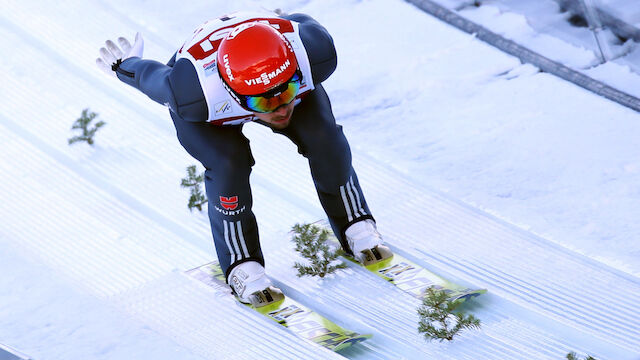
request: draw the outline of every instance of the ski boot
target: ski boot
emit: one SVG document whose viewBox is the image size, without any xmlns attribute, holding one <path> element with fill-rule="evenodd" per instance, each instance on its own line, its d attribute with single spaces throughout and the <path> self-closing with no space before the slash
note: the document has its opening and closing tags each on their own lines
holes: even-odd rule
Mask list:
<svg viewBox="0 0 640 360">
<path fill-rule="evenodd" d="M 374 221 L 370 219 L 366 219 L 353 224 L 346 229 L 345 235 L 350 248 L 353 253 L 356 260 L 366 266 L 378 263 L 392 257 L 393 253 L 388 247 L 383 245 L 383 240 L 377 229 Z"/>
<path fill-rule="evenodd" d="M 284 299 L 284 296 L 281 290 L 273 286 L 272 282 L 265 274 L 264 268 L 260 263 L 253 261 L 248 261 L 235 266 L 231 271 L 227 280 L 238 300 L 243 303 L 250 304 L 256 308 L 261 307 L 275 303 Z"/>
</svg>

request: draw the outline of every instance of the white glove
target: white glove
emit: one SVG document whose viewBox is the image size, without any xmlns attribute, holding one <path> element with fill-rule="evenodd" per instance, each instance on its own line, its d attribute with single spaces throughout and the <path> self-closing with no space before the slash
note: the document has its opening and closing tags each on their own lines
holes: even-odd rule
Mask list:
<svg viewBox="0 0 640 360">
<path fill-rule="evenodd" d="M 103 46 L 100 50 L 100 57 L 96 59 L 96 64 L 102 71 L 111 76 L 115 77 L 117 68 L 122 61 L 131 57 L 142 57 L 144 42 L 140 33 L 138 32 L 135 36 L 135 40 L 133 46 L 130 43 L 125 37 L 118 37 L 119 48 L 112 40 L 106 40 L 106 48 Z"/>
</svg>

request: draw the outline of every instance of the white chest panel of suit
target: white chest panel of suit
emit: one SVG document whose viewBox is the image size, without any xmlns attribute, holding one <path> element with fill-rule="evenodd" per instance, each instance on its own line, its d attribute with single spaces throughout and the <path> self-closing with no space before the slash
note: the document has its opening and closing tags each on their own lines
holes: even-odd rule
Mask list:
<svg viewBox="0 0 640 360">
<path fill-rule="evenodd" d="M 221 41 L 233 28 L 243 23 L 252 22 L 260 22 L 270 25 L 280 32 L 290 42 L 295 54 L 303 79 L 298 96 L 298 99 L 314 89 L 309 59 L 299 34 L 298 23 L 296 22 L 276 17 L 270 14 L 239 12 L 208 21 L 198 27 L 178 52 L 176 59 L 184 58 L 190 60 L 194 66 L 207 103 L 208 111 L 208 121 L 218 125 L 238 125 L 255 119 L 252 113 L 245 110 L 235 101 L 222 85 L 222 81 L 217 70 L 217 51 Z M 296 104 L 301 100 L 296 99 Z"/>
</svg>

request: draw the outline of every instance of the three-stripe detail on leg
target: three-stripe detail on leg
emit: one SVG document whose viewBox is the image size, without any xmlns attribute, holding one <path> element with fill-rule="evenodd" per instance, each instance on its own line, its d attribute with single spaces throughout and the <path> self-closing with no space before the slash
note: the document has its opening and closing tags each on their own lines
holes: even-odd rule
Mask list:
<svg viewBox="0 0 640 360">
<path fill-rule="evenodd" d="M 225 242 L 229 250 L 231 263 L 232 264 L 239 260 L 249 258 L 249 254 L 242 229 L 241 221 L 231 222 L 223 220 L 224 234 Z"/>
<path fill-rule="evenodd" d="M 354 182 L 353 177 L 350 177 L 349 181 L 344 185 L 340 187 L 340 191 L 343 202 L 349 223 L 355 219 L 368 214 L 366 212 L 362 207 L 362 203 L 359 192 Z"/>
</svg>

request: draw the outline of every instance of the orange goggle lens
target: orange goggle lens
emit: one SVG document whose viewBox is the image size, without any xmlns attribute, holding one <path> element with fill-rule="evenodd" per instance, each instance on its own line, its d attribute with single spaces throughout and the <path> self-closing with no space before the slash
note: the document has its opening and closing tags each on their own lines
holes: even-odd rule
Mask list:
<svg viewBox="0 0 640 360">
<path fill-rule="evenodd" d="M 300 90 L 302 77 L 298 70 L 297 70 L 289 81 L 266 94 L 258 95 L 238 95 L 242 106 L 249 111 L 263 113 L 269 113 L 274 111 L 281 106 L 291 103 L 295 98 Z"/>
</svg>

